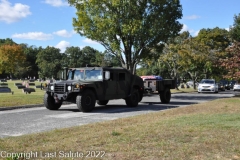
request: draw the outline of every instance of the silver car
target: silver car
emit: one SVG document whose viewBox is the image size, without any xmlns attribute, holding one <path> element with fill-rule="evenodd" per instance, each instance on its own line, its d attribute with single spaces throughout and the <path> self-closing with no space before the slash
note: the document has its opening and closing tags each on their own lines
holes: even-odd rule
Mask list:
<svg viewBox="0 0 240 160">
<path fill-rule="evenodd" d="M 239 83 L 235 83 L 233 87 L 233 91 L 240 91 L 240 84 Z"/>
<path fill-rule="evenodd" d="M 218 93 L 218 85 L 214 79 L 202 79 L 199 84 L 198 87 L 198 93 L 207 92 Z"/>
</svg>

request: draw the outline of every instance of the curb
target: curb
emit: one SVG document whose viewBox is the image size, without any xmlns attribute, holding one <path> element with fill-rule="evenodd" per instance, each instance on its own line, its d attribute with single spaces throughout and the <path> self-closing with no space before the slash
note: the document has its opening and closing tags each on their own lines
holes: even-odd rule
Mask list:
<svg viewBox="0 0 240 160">
<path fill-rule="evenodd" d="M 44 107 L 44 104 L 37 104 L 33 105 L 27 105 L 21 106 L 7 107 L 0 107 L 0 111 L 4 111 L 18 109 L 29 108 L 40 107 Z"/>
<path fill-rule="evenodd" d="M 39 107 L 45 107 L 44 104 L 32 104 L 30 105 L 19 106 L 7 107 L 0 107 L 0 111 L 4 111 L 18 109 L 30 108 Z M 73 104 L 72 103 L 68 102 L 63 102 L 63 105 Z"/>
</svg>

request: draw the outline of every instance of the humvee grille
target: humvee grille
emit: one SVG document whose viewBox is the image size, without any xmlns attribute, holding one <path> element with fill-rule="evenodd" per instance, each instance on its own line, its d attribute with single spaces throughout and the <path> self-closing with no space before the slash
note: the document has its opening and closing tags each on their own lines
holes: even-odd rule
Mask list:
<svg viewBox="0 0 240 160">
<path fill-rule="evenodd" d="M 55 85 L 54 90 L 55 93 L 62 93 L 66 90 L 64 90 L 64 85 Z"/>
</svg>

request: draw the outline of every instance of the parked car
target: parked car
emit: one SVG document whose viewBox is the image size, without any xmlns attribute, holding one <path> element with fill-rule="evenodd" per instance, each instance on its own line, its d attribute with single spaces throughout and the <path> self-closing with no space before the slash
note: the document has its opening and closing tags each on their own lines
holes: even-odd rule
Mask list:
<svg viewBox="0 0 240 160">
<path fill-rule="evenodd" d="M 225 91 L 225 87 L 224 83 L 220 82 L 218 82 L 218 90 Z"/>
<path fill-rule="evenodd" d="M 228 80 L 220 80 L 221 84 L 222 82 L 225 87 L 225 89 L 230 90 L 230 84 Z"/>
<path fill-rule="evenodd" d="M 233 91 L 240 91 L 240 84 L 236 83 L 235 83 L 233 87 Z"/>
<path fill-rule="evenodd" d="M 199 84 L 198 87 L 198 93 L 207 92 L 218 93 L 218 85 L 214 79 L 202 79 Z"/>
<path fill-rule="evenodd" d="M 233 88 L 236 82 L 235 80 L 231 80 L 229 83 L 230 87 L 230 89 L 234 89 Z"/>
</svg>

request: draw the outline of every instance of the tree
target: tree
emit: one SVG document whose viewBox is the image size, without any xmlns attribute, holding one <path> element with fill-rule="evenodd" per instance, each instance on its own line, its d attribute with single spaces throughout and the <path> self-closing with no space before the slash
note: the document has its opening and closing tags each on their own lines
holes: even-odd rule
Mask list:
<svg viewBox="0 0 240 160">
<path fill-rule="evenodd" d="M 153 49 L 160 53 L 163 48 L 163 44 L 169 39 L 167 38 L 176 36 L 183 26 L 178 21 L 182 16 L 182 9 L 179 0 L 164 0 L 158 1 L 146 0 L 142 1 L 136 0 L 106 0 L 102 1 L 92 0 L 68 0 L 69 4 L 77 8 L 77 18 L 73 18 L 73 25 L 75 29 L 80 35 L 96 41 L 103 45 L 109 53 L 115 55 L 120 61 L 123 67 L 127 68 L 134 74 L 136 66 L 142 58 L 150 56 L 149 53 Z"/>
<path fill-rule="evenodd" d="M 89 46 L 87 46 L 82 49 L 83 57 L 82 56 L 83 60 L 83 63 L 84 65 L 89 64 L 94 65 L 96 61 L 96 54 L 99 52 L 93 48 Z"/>
<path fill-rule="evenodd" d="M 200 30 L 196 39 L 199 43 L 202 43 L 210 47 L 210 49 L 215 51 L 218 52 L 225 51 L 226 48 L 231 44 L 229 36 L 229 32 L 225 29 L 221 29 L 221 28 L 216 27 L 212 29 L 202 29 Z"/>
<path fill-rule="evenodd" d="M 18 44 L 16 43 L 12 40 L 13 39 L 7 38 L 5 39 L 0 39 L 0 45 L 8 44 L 9 45 Z"/>
<path fill-rule="evenodd" d="M 193 38 L 187 38 L 189 39 L 185 40 L 180 49 L 179 52 L 178 52 L 181 57 L 181 59 L 179 61 L 179 65 L 181 65 L 183 71 L 189 74 L 194 83 L 194 89 L 196 89 L 195 83 L 198 78 L 205 72 L 206 72 L 205 69 L 207 70 L 209 65 L 208 52 L 208 48 L 206 45 L 200 44 Z"/>
<path fill-rule="evenodd" d="M 61 61 L 62 63 L 62 56 L 64 56 L 60 53 L 60 49 L 47 46 L 49 47 L 47 47 L 39 52 L 37 55 L 36 63 L 38 64 L 40 77 L 43 78 L 56 78 L 58 74 L 58 73 L 62 68 L 63 67 Z"/>
<path fill-rule="evenodd" d="M 82 65 L 83 61 L 82 63 L 83 55 L 81 49 L 79 47 L 75 47 L 71 46 L 73 47 L 67 47 L 65 51 L 65 55 L 63 59 L 64 68 L 65 67 L 81 67 L 83 64 Z"/>
<path fill-rule="evenodd" d="M 174 79 L 177 83 L 177 78 L 178 80 L 180 70 L 182 67 L 179 62 L 180 58 L 181 58 L 179 54 L 178 53 L 178 46 L 173 44 L 168 44 L 170 45 L 165 45 L 163 52 L 164 52 L 161 56 L 160 58 L 161 62 L 165 64 L 168 69 L 168 71 L 172 79 Z M 178 89 L 178 86 L 176 86 L 176 89 Z"/>
<path fill-rule="evenodd" d="M 220 78 L 218 79 L 222 78 L 220 75 L 224 74 L 225 71 L 218 62 L 218 59 L 223 58 L 225 55 L 225 50 L 231 43 L 229 36 L 229 32 L 227 30 L 216 27 L 217 28 L 209 29 L 201 29 L 198 35 L 195 39 L 197 42 L 197 43 L 207 47 L 205 55 L 208 57 L 206 62 L 205 69 L 204 67 L 206 76 L 211 74 L 211 75 L 217 79 Z"/>
<path fill-rule="evenodd" d="M 230 26 L 230 34 L 233 42 L 234 41 L 240 42 L 240 14 L 236 15 L 234 15 L 234 21 L 233 26 Z"/>
<path fill-rule="evenodd" d="M 12 74 L 18 70 L 16 69 L 23 65 L 24 61 L 25 61 L 26 57 L 22 48 L 20 45 L 12 44 L 14 45 L 5 44 L 7 45 L 1 45 L 0 48 L 0 75 L 4 70 L 6 73 L 10 73 L 12 77 Z"/>
<path fill-rule="evenodd" d="M 181 55 L 177 52 L 180 50 L 181 46 L 184 42 L 186 40 L 190 38 L 190 33 L 185 31 L 186 32 L 181 33 L 179 36 L 169 39 L 169 44 L 166 44 L 163 50 L 163 54 L 160 56 L 159 60 L 166 66 L 171 77 L 173 79 L 177 82 L 179 77 L 180 77 L 180 73 L 182 68 L 181 63 L 180 65 Z M 176 89 L 178 89 L 178 86 L 176 86 Z"/>
<path fill-rule="evenodd" d="M 226 57 L 222 59 L 220 59 L 221 64 L 228 72 L 225 76 L 225 78 L 240 80 L 240 42 L 235 42 L 235 43 L 226 49 L 227 53 Z"/>
<path fill-rule="evenodd" d="M 28 46 L 28 44 L 20 44 L 22 47 L 24 51 L 25 56 L 26 54 L 26 59 L 23 65 L 23 66 L 18 68 L 18 77 L 22 77 L 22 78 L 26 77 L 33 78 L 33 77 L 38 78 L 38 70 L 39 70 L 37 65 L 36 63 L 37 55 L 42 49 L 40 46 L 39 48 L 35 46 Z"/>
<path fill-rule="evenodd" d="M 104 64 L 106 66 L 121 66 L 121 62 L 116 58 L 117 57 L 111 54 L 112 53 L 104 52 L 104 58 L 103 56 L 104 60 L 103 58 Z"/>
</svg>

